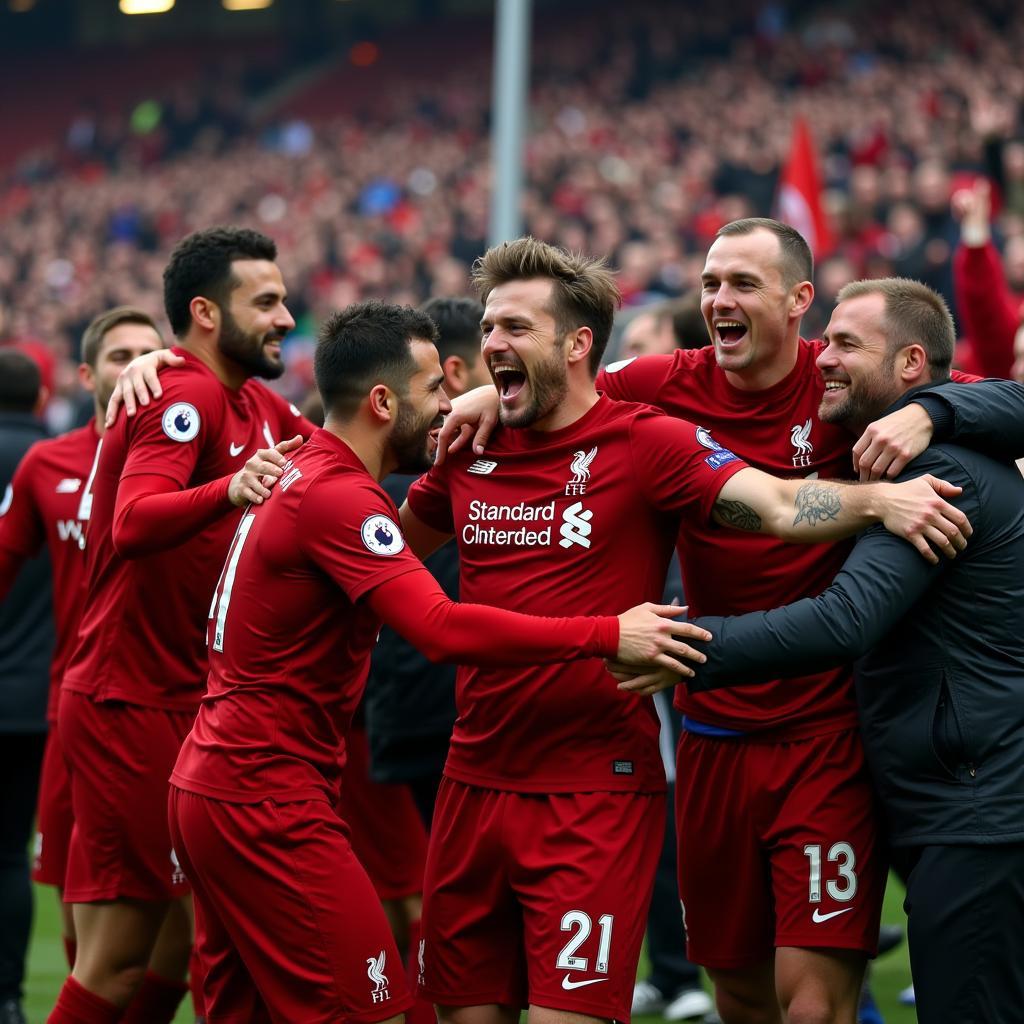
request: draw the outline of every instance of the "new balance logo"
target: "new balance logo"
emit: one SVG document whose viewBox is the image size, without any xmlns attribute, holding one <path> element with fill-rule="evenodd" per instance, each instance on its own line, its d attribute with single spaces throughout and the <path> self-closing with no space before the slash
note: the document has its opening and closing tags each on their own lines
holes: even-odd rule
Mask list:
<svg viewBox="0 0 1024 1024">
<path fill-rule="evenodd" d="M 382 949 L 377 957 L 367 958 L 367 975 L 369 979 L 375 986 L 371 993 L 373 1003 L 380 1003 L 389 1000 L 388 979 L 384 972 L 386 954 Z"/>
<path fill-rule="evenodd" d="M 582 502 L 575 502 L 564 510 L 562 516 L 563 521 L 560 527 L 560 547 L 569 548 L 576 544 L 588 549 L 592 546 L 589 537 L 592 531 L 591 520 L 593 516 L 593 510 L 584 510 Z"/>
<path fill-rule="evenodd" d="M 497 462 L 491 460 L 479 459 L 472 463 L 467 470 L 470 473 L 481 475 L 487 475 L 493 472 L 497 467 Z"/>
<path fill-rule="evenodd" d="M 611 980 L 608 978 L 601 978 L 578 981 L 572 981 L 567 973 L 562 980 L 562 988 L 567 991 Z"/>
<path fill-rule="evenodd" d="M 827 913 L 823 913 L 816 907 L 812 915 L 812 921 L 815 923 L 822 923 L 830 919 L 851 911 L 855 908 L 851 906 L 843 909 Z"/>
<path fill-rule="evenodd" d="M 54 491 L 59 494 L 70 493 L 77 493 L 81 486 L 82 481 L 78 478 L 65 478 L 60 480 Z"/>
</svg>

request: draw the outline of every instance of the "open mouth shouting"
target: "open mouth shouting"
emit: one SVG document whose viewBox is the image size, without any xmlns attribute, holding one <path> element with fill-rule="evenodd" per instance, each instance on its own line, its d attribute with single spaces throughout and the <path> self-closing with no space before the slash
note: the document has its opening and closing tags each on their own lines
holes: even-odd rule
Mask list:
<svg viewBox="0 0 1024 1024">
<path fill-rule="evenodd" d="M 492 376 L 498 391 L 499 399 L 502 404 L 512 404 L 525 387 L 527 380 L 525 372 L 519 364 L 503 360 L 493 360 L 489 367 Z"/>
<path fill-rule="evenodd" d="M 718 346 L 724 349 L 730 349 L 739 344 L 747 336 L 747 326 L 738 320 L 726 318 L 713 321 L 715 336 Z"/>
</svg>

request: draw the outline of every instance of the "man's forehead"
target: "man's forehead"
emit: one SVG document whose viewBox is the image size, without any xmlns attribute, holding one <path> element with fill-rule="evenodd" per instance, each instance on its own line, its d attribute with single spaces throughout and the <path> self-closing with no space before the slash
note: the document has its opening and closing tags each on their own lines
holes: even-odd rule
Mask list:
<svg viewBox="0 0 1024 1024">
<path fill-rule="evenodd" d="M 275 262 L 267 260 L 240 259 L 232 261 L 231 266 L 232 273 L 239 282 L 239 287 L 260 290 L 265 287 L 274 287 L 283 290 L 283 278 L 279 267 Z"/>
<path fill-rule="evenodd" d="M 101 358 L 113 350 L 123 347 L 146 346 L 154 348 L 159 348 L 163 346 L 162 338 L 154 328 L 145 324 L 133 322 L 126 322 L 116 325 L 106 332 L 101 341 L 99 352 Z"/>
<path fill-rule="evenodd" d="M 437 375 L 441 373 L 439 355 L 436 347 L 431 341 L 413 337 L 410 343 L 410 350 L 419 372 L 431 375 Z"/>
<path fill-rule="evenodd" d="M 853 297 L 837 303 L 826 329 L 826 335 L 831 336 L 838 334 L 851 334 L 860 337 L 868 337 L 872 334 L 884 335 L 884 324 L 885 302 L 884 296 L 879 293 L 869 293 L 864 295 Z"/>
<path fill-rule="evenodd" d="M 492 289 L 487 298 L 484 315 L 486 319 L 509 318 L 519 316 L 535 318 L 539 315 L 550 315 L 549 308 L 553 283 L 549 278 L 531 278 L 503 283 Z"/>
<path fill-rule="evenodd" d="M 761 277 L 781 274 L 780 261 L 781 256 L 778 238 L 770 231 L 759 229 L 743 235 L 728 235 L 717 238 L 708 250 L 704 273 L 711 271 L 726 271 L 732 273 L 750 273 Z"/>
</svg>

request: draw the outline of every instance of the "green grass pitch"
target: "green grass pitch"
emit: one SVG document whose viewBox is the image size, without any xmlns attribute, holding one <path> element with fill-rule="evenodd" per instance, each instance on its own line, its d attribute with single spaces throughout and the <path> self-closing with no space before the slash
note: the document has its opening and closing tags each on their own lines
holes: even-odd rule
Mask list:
<svg viewBox="0 0 1024 1024">
<path fill-rule="evenodd" d="M 30 1024 L 43 1024 L 53 1004 L 66 973 L 66 966 L 60 934 L 56 900 L 53 890 L 45 887 L 36 887 L 36 913 L 26 981 L 25 1009 Z M 897 995 L 909 982 L 909 969 L 905 944 L 875 964 L 872 970 L 873 988 L 887 1024 L 915 1024 L 916 1016 L 912 1010 L 898 1005 Z M 904 924 L 900 883 L 891 878 L 883 916 L 886 922 Z M 186 1001 L 175 1019 L 175 1024 L 189 1024 L 193 1020 L 190 1003 Z M 635 1017 L 635 1024 L 659 1024 L 661 1017 Z"/>
</svg>

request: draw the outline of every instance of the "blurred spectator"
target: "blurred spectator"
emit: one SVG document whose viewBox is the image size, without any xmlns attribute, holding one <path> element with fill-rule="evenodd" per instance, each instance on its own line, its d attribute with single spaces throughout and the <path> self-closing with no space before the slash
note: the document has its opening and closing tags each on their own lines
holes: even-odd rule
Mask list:
<svg viewBox="0 0 1024 1024">
<path fill-rule="evenodd" d="M 707 328 L 700 310 L 700 297 L 698 292 L 691 292 L 682 298 L 640 310 L 630 319 L 623 332 L 621 347 L 621 357 L 629 357 L 648 354 L 668 354 L 678 348 L 701 348 L 709 343 Z"/>
<path fill-rule="evenodd" d="M 822 153 L 837 252 L 856 277 L 910 273 L 952 296 L 951 257 L 959 235 L 948 201 L 966 174 L 999 174 L 999 234 L 1011 250 L 1024 235 L 1024 152 L 1020 114 L 1024 85 L 1016 57 L 1024 45 L 1024 8 L 988 0 L 965 7 L 950 0 L 911 0 L 902 6 L 860 5 L 837 13 L 814 5 L 796 12 L 747 0 L 710 10 L 644 0 L 624 6 L 607 1 L 568 11 L 553 9 L 535 34 L 524 212 L 528 232 L 570 248 L 602 253 L 619 269 L 627 306 L 675 297 L 696 285 L 705 245 L 722 223 L 740 216 L 770 213 L 780 160 L 796 112 L 804 114 Z M 400 56 L 417 41 L 382 36 L 378 46 L 395 57 L 363 72 L 373 79 L 330 77 L 299 84 L 275 118 L 259 122 L 245 92 L 246 68 L 176 85 L 162 96 L 128 95 L 119 114 L 85 98 L 74 123 L 55 132 L 54 143 L 0 182 L 0 306 L 10 307 L 9 335 L 42 337 L 67 366 L 75 359 L 75 339 L 96 309 L 132 302 L 159 316 L 160 270 L 170 246 L 188 231 L 226 221 L 273 229 L 291 285 L 290 303 L 300 326 L 285 346 L 292 377 L 279 385 L 294 399 L 307 387 L 310 339 L 323 312 L 372 295 L 405 302 L 464 292 L 466 269 L 485 244 L 490 184 L 489 107 L 487 25 L 433 26 L 460 59 L 439 60 L 426 72 Z M 265 84 L 296 86 L 298 63 L 281 71 L 256 62 Z M 57 372 L 57 393 L 73 389 L 73 376 Z"/>
</svg>

